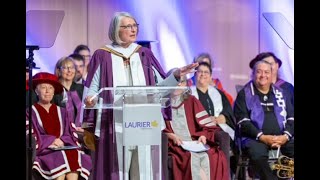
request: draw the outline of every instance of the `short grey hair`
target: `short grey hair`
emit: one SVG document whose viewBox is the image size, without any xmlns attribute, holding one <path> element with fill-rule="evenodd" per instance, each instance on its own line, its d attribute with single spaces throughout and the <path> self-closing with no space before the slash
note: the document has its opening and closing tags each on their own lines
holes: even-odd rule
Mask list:
<svg viewBox="0 0 320 180">
<path fill-rule="evenodd" d="M 120 25 L 121 21 L 123 17 L 127 17 L 133 19 L 137 25 L 137 21 L 136 20 L 130 13 L 126 12 L 116 12 L 111 20 L 109 27 L 109 31 L 108 34 L 109 38 L 112 42 L 114 44 L 119 45 L 124 42 L 120 39 L 119 33 L 120 27 Z M 137 30 L 137 34 L 138 32 L 139 27 Z"/>
<path fill-rule="evenodd" d="M 194 57 L 193 61 L 194 63 L 198 62 L 202 62 L 203 60 L 203 59 L 207 58 L 209 60 L 209 64 L 211 68 L 214 66 L 214 63 L 209 53 L 204 52 L 199 54 L 195 57 Z"/>
<path fill-rule="evenodd" d="M 252 75 L 255 74 L 257 67 L 259 64 L 264 64 L 262 63 L 267 64 L 270 66 L 271 72 L 273 71 L 272 66 L 272 64 L 265 60 L 261 60 L 257 62 L 256 62 L 253 67 L 252 70 Z"/>
</svg>

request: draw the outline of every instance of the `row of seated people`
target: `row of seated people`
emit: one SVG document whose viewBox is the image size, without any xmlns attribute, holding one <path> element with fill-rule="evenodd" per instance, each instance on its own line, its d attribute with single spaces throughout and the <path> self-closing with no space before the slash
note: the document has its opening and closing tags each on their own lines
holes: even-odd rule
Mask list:
<svg viewBox="0 0 320 180">
<path fill-rule="evenodd" d="M 98 99 L 92 98 L 101 88 L 105 87 L 143 85 L 159 85 L 174 86 L 180 83 L 188 72 L 189 74 L 200 63 L 194 63 L 173 71 L 170 75 L 166 76 L 159 63 L 150 50 L 146 48 L 141 47 L 135 43 L 136 36 L 130 36 L 129 31 L 136 35 L 138 31 L 138 25 L 134 17 L 125 12 L 116 13 L 110 24 L 110 30 L 109 35 L 113 43 L 97 50 L 90 61 L 88 68 L 88 73 L 86 78 L 85 85 L 88 89 L 88 92 L 83 100 L 87 107 L 94 106 Z M 203 106 L 203 111 L 198 116 L 208 119 L 205 121 L 196 117 L 191 117 L 196 123 L 192 125 L 204 132 L 203 136 L 195 133 L 191 138 L 193 140 L 198 140 L 202 143 L 213 142 L 209 152 L 210 156 L 214 161 L 206 164 L 217 165 L 214 171 L 208 171 L 208 168 L 198 164 L 199 170 L 191 171 L 197 177 L 202 177 L 205 179 L 229 179 L 228 156 L 230 150 L 223 152 L 221 150 L 224 142 L 230 147 L 230 141 L 222 141 L 217 144 L 214 136 L 222 132 L 221 127 L 210 125 L 224 123 L 231 127 L 233 123 L 232 119 L 228 119 L 227 115 L 220 116 L 220 114 L 229 108 L 217 108 L 225 104 L 221 100 L 217 105 L 215 97 L 208 102 L 207 100 L 209 95 L 202 92 L 200 87 L 200 91 L 192 91 L 198 93 L 200 101 L 190 95 L 192 101 L 198 101 L 199 109 Z M 128 176 L 134 169 L 121 169 L 120 161 L 119 157 L 121 148 L 117 128 L 113 128 L 117 120 L 117 117 L 113 118 L 113 112 L 108 110 L 102 110 L 101 117 L 101 129 L 94 143 L 96 148 L 95 157 L 92 162 L 92 178 L 96 180 L 113 179 L 118 179 L 122 173 Z M 95 124 L 96 115 L 94 110 L 90 109 L 85 109 L 83 121 Z M 211 81 L 211 66 L 201 65 L 199 70 L 196 76 L 208 76 Z M 139 164 L 144 162 L 130 161 L 131 165 L 138 167 L 135 175 L 131 176 L 131 179 L 139 179 L 141 167 Z M 268 134 L 263 132 L 262 126 L 257 126 L 259 138 L 264 140 Z M 264 69 L 262 75 L 252 81 L 263 79 L 267 82 L 271 81 Z M 75 122 L 78 113 L 68 112 L 65 116 Z M 57 66 L 63 71 L 68 72 L 72 70 L 72 66 L 67 65 L 65 66 Z M 277 147 L 282 144 L 276 137 L 275 140 L 267 140 Z M 142 154 L 135 148 L 132 154 L 132 159 Z M 286 135 L 281 136 L 281 141 L 284 136 L 293 137 L 293 131 L 286 130 Z M 108 93 L 101 93 L 104 100 L 112 99 Z M 154 72 L 162 78 L 162 81 L 156 82 Z M 70 99 L 71 93 L 63 93 L 62 98 L 66 97 Z M 292 118 L 285 117 L 283 123 L 291 122 Z M 236 117 L 237 124 L 242 125 L 243 120 Z M 218 96 L 225 99 L 223 93 L 217 90 Z M 279 126 L 280 131 L 283 132 L 288 126 Z M 254 74 L 260 72 L 254 66 Z M 259 80 L 254 87 L 260 87 Z M 201 100 L 206 101 L 206 105 L 202 105 Z M 269 111 L 269 103 L 263 103 L 267 105 Z M 250 107 L 249 115 L 253 109 Z M 169 139 L 169 144 L 174 145 Z M 150 67 L 154 69 L 154 71 L 150 71 Z M 281 115 L 287 115 L 284 111 Z M 111 28 L 115 26 L 122 28 Z M 271 66 L 268 72 L 271 73 Z M 72 133 L 73 136 L 78 133 Z M 275 91 L 278 94 L 277 88 Z M 184 170 L 181 170 L 182 175 Z M 129 62 L 136 62 L 131 64 Z"/>
<path fill-rule="evenodd" d="M 55 93 L 55 96 L 51 97 L 53 98 L 53 102 L 58 105 L 66 108 L 65 112 L 70 120 L 71 119 L 77 133 L 78 134 L 82 134 L 80 133 L 84 131 L 81 127 L 80 116 L 79 118 L 80 112 L 79 114 L 81 103 L 81 99 L 83 90 L 83 86 L 79 84 L 77 84 L 73 81 L 75 77 L 75 65 L 71 58 L 67 57 L 63 57 L 56 63 L 55 72 L 56 76 L 57 76 L 59 81 L 63 86 L 63 93 Z M 34 97 L 34 101 L 40 100 L 40 98 L 38 94 L 34 94 L 33 97 Z M 47 75 L 44 73 L 40 73 L 36 75 L 33 77 L 37 78 L 37 76 L 42 76 Z M 35 88 L 37 83 L 33 83 Z M 36 92 L 34 91 L 30 91 L 34 93 Z M 40 173 L 42 176 L 41 172 Z"/>
<path fill-rule="evenodd" d="M 199 99 L 202 105 L 211 118 L 214 124 L 224 123 L 230 126 L 234 129 L 235 128 L 234 121 L 232 113 L 230 113 L 231 107 L 225 95 L 221 91 L 217 90 L 211 86 L 209 84 L 211 78 L 212 70 L 209 64 L 202 61 L 197 68 L 196 77 L 196 86 L 191 87 L 193 95 L 198 99 Z M 56 74 L 60 77 L 60 81 L 64 86 L 66 90 L 68 86 L 66 83 L 68 79 L 68 74 L 63 74 L 63 69 L 70 70 L 73 63 L 71 59 L 63 58 L 57 62 L 57 70 Z M 67 110 L 68 115 L 73 121 L 76 125 L 76 131 L 81 126 L 79 121 L 79 117 L 74 117 L 79 115 L 81 113 L 72 113 L 75 111 L 72 109 Z M 291 131 L 286 131 L 284 136 L 289 137 L 286 139 L 291 139 L 293 133 L 291 132 L 293 128 L 291 124 L 293 117 L 288 119 L 289 124 L 287 127 Z M 268 126 L 267 124 L 267 128 L 264 128 L 266 134 L 274 133 L 279 134 L 279 132 L 277 132 L 273 129 L 268 131 Z M 54 97 L 57 99 L 56 102 L 63 102 L 62 94 L 58 94 Z M 228 158 L 229 151 L 230 151 L 229 147 L 224 147 L 228 150 L 223 151 Z M 239 106 L 237 103 L 235 114 L 239 115 Z M 241 129 L 245 129 L 242 134 L 248 134 L 248 129 L 243 128 Z M 71 101 L 65 101 L 65 102 L 70 102 L 73 104 L 77 104 L 70 97 Z M 268 113 L 272 107 L 268 107 L 271 103 L 268 106 L 268 102 L 266 108 Z M 72 80 L 74 78 L 69 77 L 70 84 L 74 84 Z M 231 143 L 231 150 L 234 150 L 233 140 Z M 226 142 L 230 143 L 229 138 L 222 142 L 222 144 Z M 69 93 L 63 93 L 67 96 L 63 98 L 67 98 L 71 95 L 66 95 Z M 283 145 L 284 141 L 280 138 L 282 140 L 279 145 Z M 267 102 L 266 97 L 261 98 L 266 102 Z M 239 93 L 242 99 L 244 95 L 241 93 Z M 265 134 L 259 133 L 259 137 Z M 288 156 L 293 157 L 292 153 Z M 220 130 L 215 132 L 224 132 Z M 231 163 L 226 158 L 228 162 L 227 164 Z M 255 87 L 259 85 L 251 85 Z M 273 123 L 273 125 L 269 127 L 275 127 Z M 219 102 L 220 98 L 223 101 Z M 241 117 L 243 120 L 243 116 L 238 116 Z M 293 140 L 289 143 L 292 144 Z M 66 68 L 60 68 L 62 67 L 68 67 Z M 75 90 L 74 93 L 78 93 Z M 82 97 L 79 94 L 78 97 Z M 73 106 L 67 106 L 73 108 Z M 250 133 L 256 133 L 255 131 Z M 217 135 L 213 137 L 217 138 Z M 243 105 L 242 103 L 242 107 L 244 110 Z M 223 147 L 221 144 L 220 147 Z M 267 98 L 271 101 L 271 99 Z M 260 137 L 263 138 L 264 136 Z M 267 141 L 268 142 L 272 140 Z"/>
<path fill-rule="evenodd" d="M 267 52 L 258 54 L 250 63 L 250 68 L 252 68 L 252 80 L 246 84 L 237 96 L 236 103 L 234 108 L 235 119 L 234 118 L 231 107 L 224 93 L 213 87 L 209 86 L 212 72 L 210 64 L 204 62 L 200 62 L 194 79 L 196 80 L 196 87 L 191 86 L 192 95 L 198 99 L 207 113 L 202 116 L 191 116 L 191 120 L 187 119 L 190 115 L 189 111 L 194 112 L 199 112 L 199 104 L 193 102 L 194 100 L 185 100 L 188 98 L 174 98 L 172 111 L 178 111 L 183 103 L 184 109 L 190 108 L 181 114 L 172 112 L 172 121 L 166 121 L 167 128 L 166 132 L 169 138 L 169 153 L 173 158 L 173 169 L 181 171 L 173 175 L 174 179 L 179 179 L 192 174 L 192 177 L 203 176 L 208 170 L 208 164 L 202 163 L 199 167 L 190 163 L 190 160 L 198 162 L 202 160 L 205 162 L 209 160 L 201 157 L 201 153 L 187 152 L 180 146 L 182 141 L 195 140 L 197 136 L 199 141 L 204 141 L 194 133 L 202 133 L 213 124 L 226 124 L 234 130 L 236 126 L 234 121 L 236 118 L 237 126 L 237 130 L 236 137 L 232 138 L 231 143 L 230 150 L 237 155 L 237 150 L 235 146 L 234 138 L 240 138 L 241 146 L 249 156 L 254 173 L 261 179 L 278 179 L 268 163 L 269 150 L 280 147 L 281 153 L 289 157 L 293 158 L 294 154 L 294 127 L 293 86 L 289 83 L 277 78 L 277 72 L 282 62 L 273 53 Z M 220 141 L 211 138 L 222 129 L 214 131 L 213 135 L 207 136 L 211 142 L 218 142 L 222 150 L 222 145 L 230 141 Z M 228 160 L 228 151 L 223 151 Z M 184 86 L 186 85 L 183 81 L 179 85 Z M 212 120 L 207 120 L 208 113 Z M 201 128 L 194 132 L 195 127 Z M 199 156 L 193 155 L 190 159 L 190 154 L 196 154 Z M 183 132 L 181 132 L 182 127 L 185 127 Z M 214 174 L 207 173 L 207 177 L 210 175 Z M 186 104 L 190 101 L 194 103 Z M 185 136 L 190 134 L 191 137 Z M 241 137 L 237 135 L 241 134 Z"/>
<path fill-rule="evenodd" d="M 223 120 L 217 122 L 218 124 L 225 123 L 234 130 L 236 126 L 238 131 L 245 131 L 242 133 L 235 133 L 238 134 L 243 134 L 244 136 L 248 136 L 248 131 L 254 131 L 249 133 L 254 134 L 258 136 L 266 134 L 269 135 L 282 135 L 278 137 L 273 137 L 274 141 L 278 141 L 282 140 L 280 144 L 274 145 L 276 144 L 267 144 L 265 152 L 257 157 L 259 160 L 263 159 L 268 161 L 268 150 L 285 144 L 289 144 L 289 151 L 285 152 L 285 148 L 281 148 L 281 152 L 282 152 L 292 158 L 294 154 L 292 150 L 293 144 L 293 121 L 294 117 L 293 113 L 294 99 L 294 86 L 278 77 L 278 69 L 282 66 L 282 61 L 271 52 L 264 52 L 259 54 L 253 59 L 251 61 L 249 65 L 252 70 L 252 76 L 255 72 L 254 65 L 260 61 L 266 61 L 272 68 L 271 74 L 260 77 L 253 78 L 252 81 L 256 80 L 257 82 L 252 86 L 261 88 L 259 85 L 268 87 L 271 84 L 259 84 L 259 78 L 263 78 L 271 83 L 276 87 L 281 89 L 282 95 L 287 102 L 284 103 L 280 100 L 285 108 L 283 111 L 288 111 L 288 116 L 284 117 L 282 112 L 282 116 L 277 117 L 279 126 L 276 124 L 272 124 L 273 130 L 269 130 L 268 128 L 256 126 L 248 129 L 245 127 L 240 128 L 243 122 L 243 112 L 239 111 L 238 104 L 235 110 L 236 120 L 233 118 L 233 114 L 228 116 L 226 112 L 230 112 L 230 106 L 226 99 L 229 95 L 223 90 L 219 90 L 218 86 L 213 87 L 208 85 L 214 85 L 211 81 L 217 81 L 217 79 L 211 79 L 212 72 L 211 67 L 211 59 L 209 55 L 204 53 L 198 56 L 199 64 L 198 70 L 192 79 L 192 83 L 187 84 L 197 84 L 191 87 L 193 95 L 199 99 L 206 110 L 212 117 L 223 118 Z M 215 139 L 219 144 L 226 156 L 230 165 L 230 169 L 234 174 L 237 165 L 238 153 L 238 147 L 234 146 L 236 141 L 230 140 L 230 148 L 227 133 L 220 131 L 220 136 L 215 135 Z M 275 178 L 272 174 L 270 168 L 264 167 L 266 173 L 260 170 L 259 166 L 253 166 L 258 168 L 258 170 L 254 168 L 255 171 L 262 179 Z M 245 111 L 247 121 L 243 124 L 250 124 L 249 126 L 257 125 L 255 124 L 256 117 L 250 117 L 253 112 L 252 112 L 251 108 L 247 111 Z M 273 103 L 276 107 L 279 100 L 275 103 L 270 97 L 268 103 L 262 102 L 261 106 L 269 106 L 268 110 L 272 108 L 272 112 L 266 112 L 266 114 L 273 114 Z M 247 146 L 245 145 L 248 140 L 246 137 L 241 147 L 244 147 L 247 152 L 248 150 Z M 212 115 L 216 107 L 219 112 L 222 108 L 222 112 Z M 267 115 L 266 119 L 269 123 L 269 118 L 274 118 L 274 116 Z M 284 141 L 282 137 L 288 137 L 289 142 Z M 218 104 L 222 96 L 222 100 L 223 106 Z M 239 102 L 245 102 L 241 97 Z M 231 151 L 231 158 L 229 155 L 228 151 Z M 241 91 L 240 97 L 244 96 Z M 265 136 L 262 137 L 264 143 L 266 143 L 264 140 Z M 243 111 L 247 109 L 242 107 Z M 217 89 L 220 93 L 215 92 Z M 254 122 L 250 120 L 254 118 Z M 237 122 L 237 126 L 235 125 L 235 121 Z M 269 127 L 268 123 L 265 127 Z M 258 152 L 262 152 L 262 150 L 258 150 Z M 255 165 L 257 163 L 250 163 Z M 272 93 L 271 90 L 268 94 Z M 201 62 L 207 62 L 207 64 Z M 230 103 L 230 98 L 228 98 L 228 99 Z"/>
<path fill-rule="evenodd" d="M 75 84 L 72 80 L 74 76 L 74 73 L 70 74 L 70 71 L 75 68 L 69 68 L 73 66 L 73 61 L 69 58 L 62 58 L 57 62 L 56 69 L 56 74 L 58 77 L 60 84 L 64 85 L 63 92 L 64 93 L 57 93 L 52 97 L 54 102 L 55 102 L 61 106 L 67 107 L 66 108 L 66 113 L 68 117 L 68 118 L 72 120 L 73 125 L 75 125 L 75 129 L 78 134 L 84 131 L 80 128 L 81 126 L 79 120 L 79 114 L 76 109 L 80 107 L 75 106 L 77 105 L 81 105 L 81 100 L 78 98 L 82 95 L 79 95 L 79 89 L 82 90 L 81 86 L 79 84 Z M 40 73 L 36 75 L 33 77 L 37 78 L 37 76 L 43 76 L 47 74 L 45 73 Z M 38 94 L 36 96 L 38 100 L 40 98 Z M 37 83 L 33 83 L 35 88 L 36 87 Z M 71 94 L 73 92 L 74 96 Z M 79 87 L 81 88 L 76 88 Z M 36 91 L 31 91 L 34 92 Z"/>
<path fill-rule="evenodd" d="M 227 99 L 223 92 L 217 90 L 211 86 L 209 84 L 211 78 L 212 70 L 209 64 L 202 61 L 197 68 L 196 77 L 196 86 L 191 86 L 192 93 L 202 104 L 214 123 L 217 124 L 224 123 L 230 126 L 234 129 L 235 128 L 233 116 L 230 112 L 231 108 L 230 104 Z M 71 59 L 65 58 L 61 58 L 57 63 L 56 73 L 60 78 L 60 83 L 64 85 L 64 91 L 70 89 L 71 85 L 75 86 L 75 84 L 71 75 L 67 73 L 63 73 L 63 71 L 67 72 L 71 70 L 72 65 L 74 65 Z M 81 128 L 81 124 L 79 121 L 79 114 L 76 109 L 73 105 L 66 106 L 72 109 L 67 110 L 68 115 L 73 121 L 76 125 L 76 130 L 82 132 Z M 66 91 L 65 97 L 63 97 L 62 93 L 55 96 L 56 102 L 62 102 L 66 103 L 68 102 L 75 105 L 80 103 L 75 103 L 82 100 L 78 98 L 83 95 L 77 95 L 77 101 L 72 99 L 72 95 Z M 286 131 L 284 137 L 285 135 L 287 139 L 291 139 L 293 133 L 291 132 L 293 128 L 291 124 L 293 117 L 288 119 L 289 124 L 287 127 L 291 131 Z M 268 131 L 268 125 L 264 133 L 268 134 L 273 133 L 280 134 L 273 129 Z M 230 163 L 228 160 L 228 155 L 230 150 L 229 147 L 223 147 L 228 150 L 223 151 L 227 158 L 228 164 Z M 237 111 L 235 114 L 239 115 L 239 105 L 237 104 L 235 112 Z M 267 107 L 273 103 L 267 104 L 266 107 L 268 113 L 272 107 Z M 241 129 L 245 129 L 242 134 L 250 134 L 247 129 L 243 128 Z M 235 150 L 233 148 L 234 146 L 233 141 L 231 141 L 231 150 Z M 229 138 L 221 143 L 230 142 Z M 268 98 L 271 101 L 268 97 L 266 101 L 264 95 L 263 101 L 267 102 Z M 74 94 L 79 93 L 79 91 L 73 91 Z M 239 93 L 242 99 L 244 95 L 241 93 Z M 64 100 L 64 98 L 68 99 L 69 96 L 70 101 Z M 281 146 L 285 142 L 280 138 L 282 143 Z M 259 133 L 259 137 L 265 134 Z M 294 140 L 290 140 L 290 144 L 292 144 Z M 293 157 L 292 153 L 288 156 Z M 278 63 L 279 61 L 272 59 Z M 220 130 L 216 132 L 224 132 Z M 220 98 L 222 101 L 218 102 Z M 222 145 L 219 146 L 223 149 Z M 270 126 L 271 128 L 276 126 Z M 250 133 L 256 133 L 255 131 Z M 216 134 L 215 138 L 218 137 Z M 217 98 L 217 93 L 219 95 Z M 252 86 L 256 87 L 257 85 Z M 269 62 L 271 65 L 273 64 Z M 69 84 L 66 82 L 70 82 Z M 292 105 L 292 103 L 288 103 Z M 260 137 L 263 138 L 264 136 Z M 268 142 L 272 140 L 267 141 Z"/>
</svg>

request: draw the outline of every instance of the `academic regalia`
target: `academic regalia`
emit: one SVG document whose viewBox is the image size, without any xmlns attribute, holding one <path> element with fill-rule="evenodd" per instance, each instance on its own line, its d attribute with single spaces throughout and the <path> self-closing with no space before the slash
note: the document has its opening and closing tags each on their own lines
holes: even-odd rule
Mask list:
<svg viewBox="0 0 320 180">
<path fill-rule="evenodd" d="M 172 140 L 169 140 L 168 151 L 170 156 L 172 156 L 173 164 L 173 175 L 175 180 L 183 180 L 200 179 L 200 166 L 206 173 L 210 180 L 229 180 L 229 171 L 226 158 L 224 154 L 214 142 L 214 133 L 211 132 L 222 130 L 214 124 L 198 99 L 191 95 L 185 100 L 179 98 L 171 101 L 172 107 L 172 121 L 166 121 L 166 126 L 165 133 L 173 133 L 179 136 L 184 141 L 197 141 L 200 136 L 205 136 L 210 149 L 204 152 L 192 152 L 185 150 L 180 146 L 175 145 Z"/>
<path fill-rule="evenodd" d="M 286 98 L 291 101 L 288 102 L 291 102 L 294 108 L 294 86 L 290 83 L 279 78 L 278 77 L 277 83 L 276 81 L 275 86 L 280 87 L 278 88 L 282 89 L 284 95 L 288 97 Z"/>
<path fill-rule="evenodd" d="M 79 146 L 77 139 L 77 135 L 75 132 L 75 126 L 73 122 L 71 122 L 66 113 L 65 109 L 55 105 L 56 104 L 52 104 L 48 112 L 41 106 L 36 103 L 32 107 L 32 134 L 34 135 L 36 142 L 36 155 L 35 159 L 33 163 L 33 169 L 37 171 L 43 178 L 48 179 L 53 179 L 58 177 L 68 172 L 73 171 L 79 171 L 79 178 L 87 180 L 90 174 L 91 168 L 91 161 L 90 156 L 87 155 L 82 151 L 76 149 L 70 150 L 53 150 L 48 148 L 53 142 L 56 138 L 60 138 L 64 143 L 65 146 Z M 29 122 L 28 120 L 29 114 L 27 109 L 27 115 L 26 122 L 27 136 L 29 132 Z"/>
<path fill-rule="evenodd" d="M 82 99 L 84 87 L 82 84 L 76 84 L 74 81 L 68 90 L 65 89 L 64 93 L 55 95 L 53 99 L 54 99 L 55 102 L 60 102 L 58 103 L 62 105 L 61 106 L 65 107 L 67 111 L 69 117 L 72 117 L 76 126 L 77 127 L 81 127 L 82 123 L 82 119 L 80 119 L 80 116 L 82 108 Z"/>
<path fill-rule="evenodd" d="M 137 44 L 133 43 L 127 48 L 124 48 L 108 45 L 95 51 L 89 64 L 89 68 L 85 86 L 89 88 L 98 69 L 100 79 L 98 84 L 99 88 L 108 87 L 112 87 L 131 84 L 127 82 L 132 80 L 131 85 L 155 85 L 155 78 L 153 68 L 159 73 L 162 78 L 164 78 L 165 74 L 157 60 L 150 49 L 143 47 L 139 48 Z M 122 128 L 121 112 L 114 111 L 109 109 L 103 109 L 101 115 L 101 121 L 100 128 L 96 128 L 97 124 L 95 110 L 85 109 L 84 112 L 84 122 L 94 123 L 94 129 L 96 129 L 95 133 L 97 137 L 94 167 L 93 175 L 93 179 L 98 180 L 104 180 L 108 179 L 117 180 L 122 176 L 122 163 L 118 161 L 122 155 L 120 154 L 122 150 L 120 135 L 121 134 L 117 129 Z M 108 91 L 104 91 L 98 96 L 104 99 L 104 103 L 109 103 L 114 101 L 112 94 Z M 126 65 L 130 64 L 132 79 L 126 81 Z M 123 58 L 109 51 L 110 49 L 119 51 L 123 50 L 121 53 L 130 58 Z M 175 79 L 175 84 L 171 84 L 173 85 L 179 84 Z M 129 54 L 125 54 L 126 51 L 128 53 L 129 48 Z"/>
<path fill-rule="evenodd" d="M 242 129 L 246 129 L 246 133 L 242 135 L 248 137 L 242 137 L 243 148 L 250 141 L 255 141 L 256 135 L 261 132 L 265 134 L 272 134 L 269 132 L 273 132 L 272 135 L 280 135 L 286 133 L 292 139 L 294 135 L 294 110 L 293 106 L 288 99 L 284 96 L 282 90 L 278 87 L 271 84 L 270 91 L 267 96 L 260 97 L 259 93 L 254 84 L 253 81 L 249 81 L 244 87 L 238 94 L 235 106 L 235 115 L 237 119 L 237 124 L 241 125 Z M 265 117 L 268 115 L 266 112 L 272 112 L 270 117 L 268 117 L 268 121 L 265 121 Z M 265 125 L 270 129 L 268 133 L 264 132 L 266 129 Z M 270 110 L 265 112 L 265 107 L 266 108 L 270 108 Z M 278 130 L 273 130 L 270 128 L 277 128 Z M 275 125 L 267 125 L 271 123 L 271 122 Z"/>
</svg>

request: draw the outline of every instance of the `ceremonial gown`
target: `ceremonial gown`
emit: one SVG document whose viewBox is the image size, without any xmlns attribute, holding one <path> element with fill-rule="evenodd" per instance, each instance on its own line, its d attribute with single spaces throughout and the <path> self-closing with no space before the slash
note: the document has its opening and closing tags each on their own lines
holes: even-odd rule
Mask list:
<svg viewBox="0 0 320 180">
<path fill-rule="evenodd" d="M 79 179 L 88 179 L 92 166 L 91 162 L 91 158 L 82 151 L 76 149 L 70 150 L 53 150 L 48 147 L 53 143 L 56 138 L 60 138 L 64 143 L 65 146 L 79 146 L 77 139 L 77 135 L 75 132 L 75 124 L 71 122 L 66 113 L 65 109 L 55 105 L 56 104 L 52 104 L 48 112 L 41 106 L 36 103 L 32 107 L 32 133 L 36 141 L 36 156 L 33 165 L 33 169 L 39 172 L 42 177 L 46 179 L 54 179 L 68 172 L 73 171 L 79 171 Z M 26 121 L 27 125 L 26 130 L 28 136 L 29 126 L 29 114 L 27 109 L 27 116 Z"/>
<path fill-rule="evenodd" d="M 142 47 L 133 42 L 129 47 L 125 48 L 114 45 L 107 45 L 95 51 L 89 64 L 89 71 L 85 85 L 87 89 L 87 96 L 91 96 L 98 92 L 102 88 L 106 87 L 129 86 L 141 86 L 160 85 L 175 86 L 179 83 L 172 74 L 165 78 L 165 74 L 157 60 L 150 49 Z M 107 109 L 103 109 L 97 114 L 95 110 L 89 109 L 85 109 L 84 114 L 84 122 L 90 122 L 94 123 L 95 134 L 97 138 L 93 176 L 94 180 L 107 180 L 105 179 L 115 180 L 122 179 L 123 170 L 122 151 L 122 111 Z M 143 179 L 152 179 L 149 173 L 144 173 L 149 169 L 143 169 L 140 165 L 144 163 L 150 162 L 150 147 L 138 147 L 139 160 L 132 163 L 139 163 L 139 169 L 138 176 Z M 111 91 L 102 91 L 98 97 L 103 99 L 103 103 L 108 104 L 115 102 L 120 98 L 112 95 Z M 128 176 L 129 167 L 126 167 L 125 176 Z M 127 165 L 130 165 L 130 156 L 126 161 Z M 155 76 L 159 80 L 163 80 L 156 83 Z"/>
<path fill-rule="evenodd" d="M 202 152 L 192 152 L 185 150 L 180 146 L 175 145 L 172 140 L 169 140 L 169 156 L 172 156 L 173 162 L 173 175 L 175 180 L 200 180 L 200 168 L 203 169 L 207 177 L 211 180 L 229 180 L 229 172 L 226 158 L 224 154 L 214 142 L 214 135 L 213 131 L 217 131 L 221 130 L 219 127 L 212 123 L 209 116 L 198 99 L 191 95 L 185 101 L 180 98 L 174 99 L 171 101 L 172 107 L 172 121 L 166 121 L 166 128 L 163 132 L 169 133 L 173 133 L 179 136 L 184 141 L 197 141 L 200 136 L 205 136 L 207 140 L 207 144 L 211 147 L 209 150 Z"/>
</svg>

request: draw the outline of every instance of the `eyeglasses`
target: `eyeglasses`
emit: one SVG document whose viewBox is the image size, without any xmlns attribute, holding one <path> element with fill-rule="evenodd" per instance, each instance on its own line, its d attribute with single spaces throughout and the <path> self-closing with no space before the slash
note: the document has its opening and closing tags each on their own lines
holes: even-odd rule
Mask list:
<svg viewBox="0 0 320 180">
<path fill-rule="evenodd" d="M 130 25 L 128 25 L 119 26 L 125 29 L 126 30 L 132 30 L 132 29 L 136 30 L 138 28 L 139 24 L 132 24 L 134 25 L 128 24 Z"/>
<path fill-rule="evenodd" d="M 73 66 L 68 67 L 62 66 L 61 69 L 65 71 L 70 70 L 75 70 L 75 67 Z"/>
<path fill-rule="evenodd" d="M 204 71 L 198 70 L 197 73 L 202 74 L 209 75 L 210 73 L 210 71 Z"/>
</svg>

